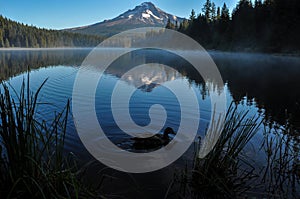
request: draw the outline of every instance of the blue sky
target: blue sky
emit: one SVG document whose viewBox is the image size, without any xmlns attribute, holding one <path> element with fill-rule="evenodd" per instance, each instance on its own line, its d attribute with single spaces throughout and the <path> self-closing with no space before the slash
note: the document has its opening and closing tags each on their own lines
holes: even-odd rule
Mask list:
<svg viewBox="0 0 300 199">
<path fill-rule="evenodd" d="M 11 19 L 31 25 L 45 28 L 58 29 L 87 25 L 102 21 L 105 19 L 111 19 L 124 12 L 135 7 L 136 6 L 147 0 L 70 0 L 0 0 L 0 14 Z M 169 13 L 182 17 L 188 17 L 193 8 L 198 13 L 200 12 L 205 0 L 151 0 L 156 6 Z M 230 11 L 235 6 L 238 0 L 213 0 L 218 6 L 222 6 L 224 2 L 230 7 Z"/>
</svg>

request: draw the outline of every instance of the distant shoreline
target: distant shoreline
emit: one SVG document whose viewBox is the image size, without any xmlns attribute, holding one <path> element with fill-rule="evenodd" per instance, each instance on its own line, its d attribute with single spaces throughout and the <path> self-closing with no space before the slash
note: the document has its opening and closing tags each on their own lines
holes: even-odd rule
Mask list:
<svg viewBox="0 0 300 199">
<path fill-rule="evenodd" d="M 19 47 L 21 48 L 17 47 L 11 47 L 9 48 L 0 48 L 0 51 L 22 51 L 26 50 L 30 51 L 43 50 L 63 50 L 68 49 L 66 50 L 79 49 L 92 49 L 96 47 L 59 47 L 43 48 L 25 48 Z"/>
<path fill-rule="evenodd" d="M 293 57 L 300 58 L 300 52 L 290 53 L 279 53 L 281 52 L 275 53 L 271 53 L 255 51 L 232 51 L 226 50 L 208 49 L 204 49 L 209 53 L 214 53 L 212 52 L 218 53 L 222 53 L 241 54 L 248 54 L 267 55 L 285 57 Z M 91 50 L 97 47 L 97 46 L 93 47 L 59 47 L 41 48 L 30 48 L 16 47 L 4 48 L 0 48 L 0 51 L 38 51 L 57 50 L 73 50 L 80 49 Z"/>
<path fill-rule="evenodd" d="M 237 54 L 241 54 L 258 55 L 266 55 L 280 57 L 289 57 L 300 58 L 300 52 L 290 53 L 280 53 L 282 52 L 275 53 L 277 52 L 272 53 L 256 51 L 236 51 L 222 50 L 212 49 L 208 49 L 207 52 L 212 53 L 214 52 L 219 53 Z"/>
</svg>

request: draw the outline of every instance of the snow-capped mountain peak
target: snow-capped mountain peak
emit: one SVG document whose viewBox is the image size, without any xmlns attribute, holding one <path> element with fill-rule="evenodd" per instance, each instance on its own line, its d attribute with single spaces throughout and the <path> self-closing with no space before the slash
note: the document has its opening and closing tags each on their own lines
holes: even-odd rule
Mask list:
<svg viewBox="0 0 300 199">
<path fill-rule="evenodd" d="M 156 7 L 153 3 L 149 2 L 145 2 L 140 5 L 136 6 L 135 8 L 124 13 L 120 15 L 116 18 L 111 21 L 118 19 L 125 19 L 138 21 L 151 25 L 166 25 L 167 22 L 170 17 L 171 22 L 176 23 L 177 19 L 180 23 L 183 19 L 167 13 Z"/>
<path fill-rule="evenodd" d="M 105 35 L 109 34 L 109 35 L 117 33 L 121 31 L 126 30 L 133 28 L 145 27 L 154 26 L 161 27 L 165 27 L 169 19 L 174 25 L 176 22 L 181 23 L 184 19 L 168 13 L 155 6 L 152 2 L 145 2 L 132 9 L 130 9 L 117 17 L 109 20 L 105 20 L 99 23 L 88 26 L 69 29 L 69 31 L 82 33 L 89 34 L 99 34 Z"/>
</svg>

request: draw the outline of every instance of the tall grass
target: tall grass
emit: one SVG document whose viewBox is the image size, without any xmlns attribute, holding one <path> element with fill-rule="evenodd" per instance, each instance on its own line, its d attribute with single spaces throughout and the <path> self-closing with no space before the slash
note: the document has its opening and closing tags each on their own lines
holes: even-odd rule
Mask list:
<svg viewBox="0 0 300 199">
<path fill-rule="evenodd" d="M 215 131 L 222 129 L 221 135 L 213 148 L 207 156 L 203 157 L 202 152 L 207 150 L 200 147 L 209 146 L 208 140 L 195 142 L 195 151 L 192 168 L 187 167 L 176 173 L 172 184 L 173 188 L 177 182 L 179 189 L 179 197 L 184 198 L 247 198 L 252 195 L 255 198 L 299 198 L 300 194 L 300 141 L 296 130 L 288 123 L 282 126 L 273 127 L 266 124 L 262 124 L 263 120 L 259 119 L 259 116 L 249 117 L 248 112 L 239 112 L 236 107 L 232 103 L 225 117 L 225 123 L 221 124 L 221 120 L 214 123 L 211 134 Z M 259 149 L 260 143 L 256 143 L 257 148 L 256 152 L 260 154 L 260 158 L 265 157 L 266 159 L 257 159 L 255 160 L 244 153 L 248 148 L 249 142 L 259 130 L 264 130 L 261 147 Z M 212 143 L 216 139 L 212 137 Z"/>
<path fill-rule="evenodd" d="M 232 104 L 229 109 L 226 115 L 224 124 L 220 123 L 221 119 L 214 124 L 214 131 L 221 130 L 220 136 L 213 148 L 206 156 L 202 158 L 201 153 L 201 139 L 196 145 L 193 167 L 191 170 L 187 168 L 182 172 L 180 177 L 181 187 L 185 192 L 181 193 L 182 197 L 201 198 L 233 198 L 244 193 L 252 188 L 252 182 L 257 179 L 258 176 L 254 173 L 254 168 L 244 153 L 245 148 L 249 142 L 258 131 L 261 123 L 258 116 L 249 117 L 248 112 L 239 112 L 237 106 Z"/>
<path fill-rule="evenodd" d="M 295 139 L 294 135 L 294 131 L 292 127 L 287 124 L 285 127 L 273 128 L 265 128 L 264 141 L 262 145 L 262 149 L 265 153 L 266 160 L 266 164 L 262 170 L 262 174 L 261 178 L 263 186 L 263 192 L 265 197 L 272 198 L 300 198 L 300 145 L 299 140 Z"/>
<path fill-rule="evenodd" d="M 68 101 L 64 109 L 59 113 L 55 113 L 52 121 L 45 121 L 37 120 L 37 107 L 39 103 L 38 95 L 46 81 L 46 79 L 34 94 L 29 88 L 29 75 L 28 78 L 28 83 L 23 82 L 19 93 L 4 83 L 1 84 L 0 95 L 0 158 L 0 194 L 1 198 L 70 198 L 95 197 L 94 193 L 78 179 L 79 171 L 76 165 L 75 159 L 70 155 L 64 154 L 64 143 L 70 105 Z M 18 97 L 12 97 L 13 94 Z"/>
</svg>

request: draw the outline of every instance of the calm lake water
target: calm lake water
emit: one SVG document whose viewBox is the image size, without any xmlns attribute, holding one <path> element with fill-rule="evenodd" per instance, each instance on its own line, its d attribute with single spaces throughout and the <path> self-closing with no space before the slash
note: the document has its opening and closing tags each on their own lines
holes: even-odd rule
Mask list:
<svg viewBox="0 0 300 199">
<path fill-rule="evenodd" d="M 117 82 L 121 82 L 128 89 L 134 88 L 136 89 L 129 103 L 130 113 L 135 123 L 142 126 L 151 122 L 148 113 L 150 107 L 154 104 L 160 104 L 166 109 L 167 117 L 165 127 L 169 126 L 177 130 L 180 122 L 180 107 L 173 93 L 161 85 L 164 81 L 174 84 L 184 84 L 196 92 L 200 110 L 199 136 L 203 136 L 209 124 L 211 113 L 211 107 L 210 96 L 226 93 L 228 106 L 232 100 L 236 102 L 241 110 L 249 110 L 251 115 L 259 115 L 266 118 L 269 124 L 282 126 L 289 122 L 299 133 L 300 127 L 300 58 L 257 54 L 209 52 L 219 69 L 225 84 L 224 88 L 212 83 L 206 85 L 200 76 L 184 61 L 178 60 L 171 55 L 153 50 L 152 51 L 131 53 L 116 62 L 109 67 L 100 81 L 95 97 L 96 101 L 95 108 L 100 123 L 108 138 L 122 149 L 131 151 L 131 141 L 129 136 L 122 132 L 115 122 L 110 108 L 112 91 Z M 68 99 L 72 99 L 73 84 L 80 65 L 91 49 L 51 49 L 47 50 L 30 50 L 0 51 L 0 79 L 9 82 L 16 90 L 20 87 L 23 80 L 27 78 L 26 72 L 28 66 L 30 70 L 30 85 L 33 90 L 37 89 L 44 80 L 49 78 L 40 95 L 40 102 L 47 102 L 51 105 L 39 105 L 38 110 L 39 116 L 50 120 L 53 116 L 55 110 L 59 111 L 64 107 Z M 115 189 L 122 193 L 129 188 L 124 188 L 124 181 L 133 189 L 137 189 L 135 184 L 140 183 L 137 192 L 143 193 L 146 189 L 151 196 L 160 195 L 166 192 L 175 168 L 180 168 L 191 159 L 193 150 L 189 150 L 183 157 L 165 169 L 149 174 L 140 174 L 130 175 L 119 172 L 110 171 L 112 175 L 118 176 L 120 186 L 114 183 Z M 68 124 L 68 132 L 66 142 L 66 150 L 72 152 L 84 163 L 93 159 L 86 150 L 78 137 L 72 118 Z M 153 63 L 149 68 L 126 74 L 128 67 L 131 63 L 125 61 L 133 59 L 146 63 L 152 63 L 157 60 L 166 65 L 171 66 L 177 71 Z M 260 141 L 260 134 L 253 141 L 254 146 L 259 147 Z M 214 91 L 208 92 L 210 86 L 215 87 Z"/>
</svg>

